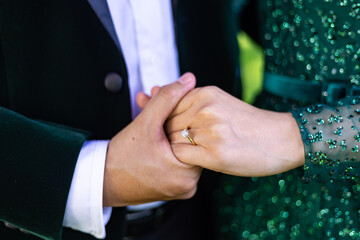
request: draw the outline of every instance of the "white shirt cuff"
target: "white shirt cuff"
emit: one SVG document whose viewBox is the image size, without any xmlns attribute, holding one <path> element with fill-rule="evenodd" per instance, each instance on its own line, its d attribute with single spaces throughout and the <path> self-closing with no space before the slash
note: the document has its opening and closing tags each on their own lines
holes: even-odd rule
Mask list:
<svg viewBox="0 0 360 240">
<path fill-rule="evenodd" d="M 71 228 L 75 230 L 90 234 L 97 238 L 105 238 L 106 234 L 105 227 L 111 215 L 112 207 L 103 207 L 103 189 L 104 171 L 107 149 L 109 141 L 91 140 L 93 141 L 86 141 L 81 149 L 75 169 L 67 202 L 64 219 L 63 226 Z"/>
</svg>

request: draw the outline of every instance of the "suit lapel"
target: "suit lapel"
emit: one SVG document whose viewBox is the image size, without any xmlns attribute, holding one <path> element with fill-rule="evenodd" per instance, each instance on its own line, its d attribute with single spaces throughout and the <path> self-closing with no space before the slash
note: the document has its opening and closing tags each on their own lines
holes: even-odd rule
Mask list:
<svg viewBox="0 0 360 240">
<path fill-rule="evenodd" d="M 90 5 L 105 28 L 113 40 L 116 44 L 119 50 L 121 50 L 120 44 L 118 39 L 117 36 L 114 26 L 106 0 L 87 0 Z"/>
</svg>

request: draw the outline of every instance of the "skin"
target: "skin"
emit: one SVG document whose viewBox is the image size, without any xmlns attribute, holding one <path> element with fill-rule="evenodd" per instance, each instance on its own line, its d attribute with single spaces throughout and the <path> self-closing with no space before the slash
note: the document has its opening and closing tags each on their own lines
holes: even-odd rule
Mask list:
<svg viewBox="0 0 360 240">
<path fill-rule="evenodd" d="M 195 194 L 197 183 L 201 173 L 201 168 L 181 162 L 175 157 L 170 144 L 164 131 L 164 123 L 182 97 L 192 89 L 194 88 L 196 80 L 192 74 L 189 73 L 184 75 L 175 83 L 157 89 L 158 93 L 151 100 L 147 101 L 147 105 L 139 116 L 130 124 L 111 139 L 108 148 L 105 166 L 103 201 L 103 206 L 123 206 L 161 200 L 184 199 L 190 198 Z"/>
<path fill-rule="evenodd" d="M 186 95 L 177 106 L 166 122 L 165 127 L 172 146 L 173 151 L 177 158 L 184 163 L 204 167 L 219 172 L 233 175 L 253 177 L 274 175 L 304 165 L 304 153 L 303 144 L 297 124 L 291 113 L 281 113 L 259 109 L 243 102 L 216 87 L 196 88 Z M 184 128 L 188 129 L 191 137 L 197 145 L 191 145 L 188 139 L 182 137 L 181 132 Z M 139 96 L 138 106 L 145 107 L 150 98 L 149 96 Z"/>
</svg>

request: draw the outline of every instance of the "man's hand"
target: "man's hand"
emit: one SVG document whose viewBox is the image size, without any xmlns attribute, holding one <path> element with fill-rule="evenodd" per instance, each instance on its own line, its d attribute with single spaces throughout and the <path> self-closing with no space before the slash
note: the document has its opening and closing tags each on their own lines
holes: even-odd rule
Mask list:
<svg viewBox="0 0 360 240">
<path fill-rule="evenodd" d="M 204 167 L 216 171 L 238 176 L 267 176 L 293 169 L 304 164 L 304 153 L 302 140 L 295 120 L 290 113 L 281 113 L 263 110 L 257 108 L 243 102 L 215 87 L 207 87 L 194 89 L 183 98 L 174 111 L 165 125 L 174 152 L 178 159 L 185 163 Z M 185 127 L 189 129 L 190 136 L 197 145 L 191 145 L 188 139 L 182 137 L 181 132 Z M 141 105 L 145 105 L 147 101 L 143 101 Z"/>
<path fill-rule="evenodd" d="M 163 127 L 165 121 L 183 96 L 195 87 L 195 77 L 189 73 L 184 75 L 175 83 L 162 87 L 154 97 L 150 100 L 145 108 L 142 112 L 133 122 L 120 132 L 110 141 L 108 149 L 105 167 L 104 186 L 104 206 L 121 206 L 137 204 L 160 200 L 183 199 L 192 197 L 196 191 L 197 182 L 201 173 L 201 168 L 188 165 L 181 162 L 175 157 L 173 153 Z"/>
</svg>

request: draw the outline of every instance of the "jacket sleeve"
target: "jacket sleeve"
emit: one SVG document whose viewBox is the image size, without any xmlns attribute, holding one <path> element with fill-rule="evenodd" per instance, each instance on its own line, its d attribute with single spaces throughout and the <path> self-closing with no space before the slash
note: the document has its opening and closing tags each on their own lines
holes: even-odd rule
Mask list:
<svg viewBox="0 0 360 240">
<path fill-rule="evenodd" d="M 338 102 L 336 106 L 332 107 L 325 105 L 315 105 L 297 110 L 293 114 L 297 121 L 303 141 L 305 153 L 304 180 L 308 181 L 315 180 L 324 181 L 347 180 L 352 180 L 359 181 L 360 171 L 360 156 L 359 152 L 360 140 L 360 97 L 349 97 Z"/>
<path fill-rule="evenodd" d="M 0 220 L 17 226 L 45 239 L 60 239 L 63 219 L 67 198 L 77 158 L 82 145 L 86 139 L 86 134 L 64 127 L 51 125 L 29 119 L 0 106 Z"/>
<path fill-rule="evenodd" d="M 60 239 L 65 208 L 73 173 L 79 152 L 88 134 L 80 131 L 63 126 L 33 120 L 12 111 L 8 109 L 9 103 L 5 63 L 2 51 L 1 36 L 0 37 L 0 221 L 12 224 L 44 239 Z"/>
<path fill-rule="evenodd" d="M 1 51 L 1 40 L 0 43 L 0 157 L 0 220 L 16 226 L 45 239 L 60 239 L 61 235 L 63 218 L 68 194 L 77 158 L 83 143 L 87 137 L 86 133 L 62 126 L 32 120 L 16 113 L 6 108 L 8 104 L 5 67 Z"/>
</svg>

